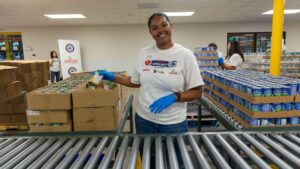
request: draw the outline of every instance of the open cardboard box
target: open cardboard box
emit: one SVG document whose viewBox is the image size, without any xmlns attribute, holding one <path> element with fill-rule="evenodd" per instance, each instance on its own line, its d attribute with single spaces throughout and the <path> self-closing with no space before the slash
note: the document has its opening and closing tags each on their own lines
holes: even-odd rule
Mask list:
<svg viewBox="0 0 300 169">
<path fill-rule="evenodd" d="M 118 87 L 113 88 L 115 89 L 107 90 L 102 89 L 104 88 L 99 87 L 94 90 L 90 89 L 86 89 L 86 85 L 84 84 L 85 85 L 81 85 L 76 91 L 72 92 L 73 108 L 84 108 L 110 106 L 114 106 L 117 104 L 118 100 Z"/>
</svg>

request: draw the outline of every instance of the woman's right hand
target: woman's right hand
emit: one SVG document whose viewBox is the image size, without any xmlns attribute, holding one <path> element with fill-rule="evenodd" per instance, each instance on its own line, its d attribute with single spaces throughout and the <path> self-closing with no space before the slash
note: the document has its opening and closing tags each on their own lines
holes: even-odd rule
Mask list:
<svg viewBox="0 0 300 169">
<path fill-rule="evenodd" d="M 98 69 L 99 75 L 102 75 L 104 80 L 106 80 L 113 81 L 115 78 L 115 74 L 111 72 L 109 72 L 105 70 L 99 70 Z"/>
</svg>

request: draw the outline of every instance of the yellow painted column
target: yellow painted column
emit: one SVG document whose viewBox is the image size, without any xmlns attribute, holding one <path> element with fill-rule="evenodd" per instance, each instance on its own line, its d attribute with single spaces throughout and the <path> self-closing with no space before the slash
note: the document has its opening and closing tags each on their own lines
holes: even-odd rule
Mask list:
<svg viewBox="0 0 300 169">
<path fill-rule="evenodd" d="M 280 76 L 280 66 L 282 50 L 282 36 L 284 21 L 284 12 L 285 0 L 274 0 L 273 9 L 273 13 L 272 30 L 271 49 L 270 68 L 270 74 L 274 76 Z"/>
</svg>

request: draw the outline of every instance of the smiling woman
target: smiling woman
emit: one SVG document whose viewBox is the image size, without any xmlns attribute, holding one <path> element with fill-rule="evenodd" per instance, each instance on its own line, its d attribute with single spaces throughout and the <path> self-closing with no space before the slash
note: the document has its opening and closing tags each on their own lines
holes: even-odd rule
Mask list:
<svg viewBox="0 0 300 169">
<path fill-rule="evenodd" d="M 200 74 L 196 59 L 190 50 L 172 41 L 172 25 L 167 15 L 163 13 L 155 13 L 149 17 L 148 22 L 149 31 L 152 37 L 155 41 L 155 45 L 144 48 L 139 52 L 135 68 L 134 68 L 132 76 L 121 76 L 102 70 L 98 72 L 105 77 L 103 78 L 130 87 L 140 87 L 140 92 L 137 105 L 136 124 L 136 131 L 138 134 L 147 133 L 178 133 L 187 132 L 186 110 L 187 112 L 186 102 L 192 100 L 200 98 L 202 94 L 200 86 L 204 84 Z"/>
</svg>

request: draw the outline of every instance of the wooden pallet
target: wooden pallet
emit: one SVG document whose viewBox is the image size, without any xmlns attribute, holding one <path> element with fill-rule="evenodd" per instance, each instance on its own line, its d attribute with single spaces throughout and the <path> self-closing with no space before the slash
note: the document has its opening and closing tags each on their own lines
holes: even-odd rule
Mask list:
<svg viewBox="0 0 300 169">
<path fill-rule="evenodd" d="M 29 128 L 28 124 L 0 124 L 0 131 L 16 130 L 29 130 Z"/>
</svg>

